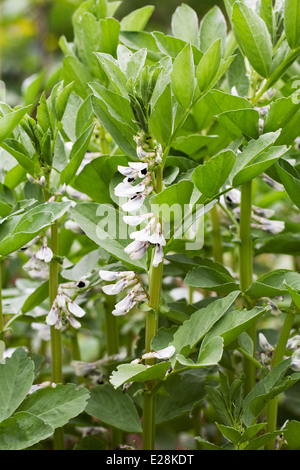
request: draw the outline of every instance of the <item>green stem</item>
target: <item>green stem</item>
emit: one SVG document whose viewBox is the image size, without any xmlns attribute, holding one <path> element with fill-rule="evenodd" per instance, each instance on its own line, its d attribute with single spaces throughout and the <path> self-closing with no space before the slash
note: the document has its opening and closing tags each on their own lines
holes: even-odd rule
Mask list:
<svg viewBox="0 0 300 470">
<path fill-rule="evenodd" d="M 291 330 L 293 326 L 295 316 L 292 310 L 287 312 L 285 319 L 273 357 L 271 366 L 272 368 L 281 363 L 284 357 L 287 342 L 289 338 Z M 267 412 L 267 432 L 271 433 L 276 431 L 277 424 L 278 404 L 278 395 L 276 397 L 270 400 L 268 405 Z M 275 438 L 268 442 L 267 449 L 269 450 L 274 450 L 275 444 Z"/>
<path fill-rule="evenodd" d="M 145 342 L 145 352 L 147 353 L 151 351 L 151 344 L 153 337 L 157 334 L 158 324 L 158 314 L 160 301 L 163 273 L 163 262 L 160 262 L 157 267 L 151 266 L 149 276 L 150 280 L 149 285 L 149 305 L 150 309 L 147 313 L 146 321 Z M 144 392 L 143 409 L 143 450 L 153 450 L 155 447 L 155 420 L 156 394 L 151 393 L 155 385 L 155 381 L 146 382 L 146 391 Z M 159 167 L 157 171 L 156 180 L 156 191 L 161 192 L 163 185 L 163 168 Z M 152 365 L 155 363 L 155 359 L 149 359 L 145 361 L 147 365 Z"/>
<path fill-rule="evenodd" d="M 210 212 L 211 216 L 212 225 L 213 239 L 213 257 L 216 262 L 223 263 L 223 250 L 221 233 L 220 228 L 220 223 L 218 210 L 217 205 L 214 205 Z"/>
<path fill-rule="evenodd" d="M 3 309 L 2 289 L 3 287 L 3 279 L 2 281 L 3 274 L 2 269 L 3 271 L 3 262 L 4 261 L 0 260 L 0 333 L 3 332 L 4 328 Z M 0 339 L 0 360 L 3 359 L 3 353 L 5 348 L 4 341 L 3 343 Z"/>
<path fill-rule="evenodd" d="M 58 287 L 58 262 L 56 258 L 58 254 L 58 222 L 56 221 L 51 227 L 51 247 L 54 256 L 50 263 L 49 278 L 49 297 L 50 305 L 51 307 L 57 295 Z M 55 383 L 62 383 L 62 365 L 61 342 L 61 336 L 60 331 L 53 326 L 51 326 L 51 345 L 52 367 L 52 381 Z M 64 450 L 64 436 L 62 428 L 57 428 L 54 432 L 54 450 Z"/>
<path fill-rule="evenodd" d="M 3 310 L 2 293 L 2 283 L 3 285 L 2 276 L 3 263 L 0 259 L 0 332 L 2 332 L 4 328 Z"/>
<path fill-rule="evenodd" d="M 239 260 L 240 282 L 242 293 L 245 294 L 245 292 L 252 283 L 253 273 L 253 256 L 252 249 L 251 226 L 252 198 L 252 183 L 251 181 L 242 185 L 241 190 L 240 224 L 240 247 Z M 245 393 L 246 395 L 251 391 L 255 384 L 256 369 L 255 364 L 246 357 L 244 359 L 245 385 Z M 256 328 L 254 324 L 248 331 L 248 333 L 253 342 L 255 352 L 256 334 Z M 247 300 L 244 295 L 244 302 L 248 308 Z"/>
</svg>

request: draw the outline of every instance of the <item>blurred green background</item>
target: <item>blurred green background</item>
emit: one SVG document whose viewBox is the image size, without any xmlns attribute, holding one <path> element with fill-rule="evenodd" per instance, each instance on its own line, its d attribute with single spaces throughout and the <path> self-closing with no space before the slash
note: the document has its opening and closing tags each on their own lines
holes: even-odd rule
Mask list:
<svg viewBox="0 0 300 470">
<path fill-rule="evenodd" d="M 0 72 L 1 79 L 4 83 L 0 99 L 5 101 L 12 106 L 22 104 L 24 91 L 29 78 L 34 74 L 44 73 L 48 80 L 47 85 L 51 86 L 51 81 L 56 79 L 55 72 L 60 63 L 61 55 L 58 43 L 60 36 L 65 35 L 70 42 L 73 38 L 72 23 L 71 17 L 74 11 L 82 2 L 78 0 L 0 0 L 1 8 L 1 24 L 0 51 L 1 55 Z M 222 9 L 223 5 L 222 0 L 187 0 L 183 2 L 179 0 L 156 0 L 152 1 L 136 0 L 123 0 L 115 16 L 120 19 L 135 9 L 148 5 L 152 5 L 156 8 L 146 29 L 151 30 L 158 30 L 168 33 L 170 32 L 171 17 L 177 6 L 183 3 L 190 5 L 197 13 L 200 19 L 213 5 L 218 4 Z"/>
</svg>

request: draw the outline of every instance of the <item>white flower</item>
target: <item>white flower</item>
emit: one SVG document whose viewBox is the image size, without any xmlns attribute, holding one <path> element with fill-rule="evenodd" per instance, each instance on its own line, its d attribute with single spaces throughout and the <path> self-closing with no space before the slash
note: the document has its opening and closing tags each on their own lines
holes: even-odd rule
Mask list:
<svg viewBox="0 0 300 470">
<path fill-rule="evenodd" d="M 122 205 L 122 209 L 126 212 L 134 212 L 140 209 L 145 201 L 146 195 L 145 193 L 141 193 L 132 197 L 130 200 Z"/>
<path fill-rule="evenodd" d="M 128 285 L 128 281 L 125 279 L 120 279 L 116 284 L 112 284 L 105 286 L 102 287 L 103 292 L 108 295 L 114 295 L 118 294 L 124 290 L 127 286 Z"/>
<path fill-rule="evenodd" d="M 106 281 L 112 281 L 123 278 L 123 277 L 127 277 L 128 279 L 132 279 L 135 275 L 134 271 L 121 271 L 117 272 L 104 270 L 100 270 L 99 273 L 100 278 Z"/>
<path fill-rule="evenodd" d="M 260 332 L 259 335 L 259 341 L 260 347 L 264 350 L 268 352 L 272 352 L 274 349 L 274 347 L 269 343 L 264 334 Z"/>
<path fill-rule="evenodd" d="M 146 252 L 149 246 L 149 242 L 138 241 L 136 240 L 131 243 L 124 249 L 125 253 L 130 255 L 131 259 L 133 259 L 137 260 L 142 258 Z"/>
<path fill-rule="evenodd" d="M 123 219 L 126 224 L 132 226 L 136 226 L 141 224 L 142 222 L 151 217 L 153 217 L 153 213 L 148 213 L 144 214 L 131 216 L 124 216 Z"/>
<path fill-rule="evenodd" d="M 227 193 L 225 194 L 225 198 L 226 202 L 230 205 L 239 205 L 241 201 L 241 192 L 237 189 L 234 188 Z"/>
<path fill-rule="evenodd" d="M 146 353 L 142 356 L 142 359 L 156 358 L 159 359 L 166 360 L 170 358 L 174 355 L 175 351 L 175 347 L 172 345 L 161 350 L 152 352 Z"/>
<path fill-rule="evenodd" d="M 66 318 L 72 327 L 76 329 L 79 329 L 81 326 L 80 322 L 77 321 L 70 313 L 66 312 Z"/>
<path fill-rule="evenodd" d="M 137 301 L 135 298 L 135 292 L 131 291 L 126 297 L 116 304 L 114 309 L 111 313 L 116 316 L 121 316 L 126 314 L 136 305 Z"/>
<path fill-rule="evenodd" d="M 157 267 L 163 260 L 164 254 L 162 246 L 159 244 L 158 243 L 155 247 L 155 251 L 154 256 L 152 261 L 152 265 L 155 267 Z"/>
<path fill-rule="evenodd" d="M 149 237 L 148 241 L 153 244 L 158 244 L 165 247 L 166 243 L 164 236 L 163 236 L 160 222 L 158 222 L 156 226 L 156 230 L 154 234 Z"/>
<path fill-rule="evenodd" d="M 49 313 L 46 319 L 46 323 L 51 326 L 55 326 L 56 329 L 60 329 L 62 326 L 62 317 L 61 319 L 60 309 L 53 305 L 51 308 Z"/>
<path fill-rule="evenodd" d="M 83 317 L 85 314 L 85 312 L 78 304 L 71 300 L 69 300 L 67 305 L 68 311 L 77 317 Z"/>
<path fill-rule="evenodd" d="M 300 335 L 297 335 L 291 338 L 287 341 L 287 349 L 296 349 L 300 348 Z"/>
<path fill-rule="evenodd" d="M 42 271 L 45 269 L 46 265 L 44 261 L 36 258 L 35 254 L 23 267 L 24 270 L 29 272 L 32 271 Z"/>
<path fill-rule="evenodd" d="M 53 253 L 51 249 L 47 245 L 47 240 L 46 242 L 44 238 L 44 243 L 42 247 L 37 251 L 36 255 L 35 255 L 37 259 L 44 261 L 45 263 L 49 263 L 52 259 L 53 257 Z"/>
<path fill-rule="evenodd" d="M 84 233 L 80 226 L 75 222 L 71 220 L 67 220 L 64 225 L 64 227 L 68 230 L 72 231 L 74 233 L 78 234 L 82 234 Z"/>
</svg>

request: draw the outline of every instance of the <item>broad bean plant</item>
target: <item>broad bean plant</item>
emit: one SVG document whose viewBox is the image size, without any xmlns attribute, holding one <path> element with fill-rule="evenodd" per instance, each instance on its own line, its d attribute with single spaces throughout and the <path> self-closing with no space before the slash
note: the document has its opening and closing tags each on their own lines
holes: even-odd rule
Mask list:
<svg viewBox="0 0 300 470">
<path fill-rule="evenodd" d="M 1 266 L 0 324 L 1 338 L 0 450 L 82 450 L 141 449 L 291 450 L 300 449 L 299 395 L 300 363 L 299 347 L 300 271 L 300 172 L 299 165 L 300 135 L 300 5 L 299 0 L 224 0 L 223 10 L 214 6 L 200 21 L 195 11 L 184 3 L 171 12 L 169 33 L 149 30 L 153 6 L 140 8 L 117 20 L 119 1 L 87 0 L 73 13 L 73 42 L 60 38 L 62 57 L 59 80 L 48 94 L 42 93 L 36 106 L 11 107 L 0 103 L 1 184 L 0 189 L 0 244 Z"/>
</svg>

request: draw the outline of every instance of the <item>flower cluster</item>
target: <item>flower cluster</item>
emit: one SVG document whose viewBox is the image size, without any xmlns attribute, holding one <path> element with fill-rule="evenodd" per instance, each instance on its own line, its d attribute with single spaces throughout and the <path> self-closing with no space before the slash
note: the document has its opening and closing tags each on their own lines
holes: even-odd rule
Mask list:
<svg viewBox="0 0 300 470">
<path fill-rule="evenodd" d="M 252 218 L 251 228 L 261 230 L 271 234 L 277 234 L 282 232 L 285 228 L 285 223 L 281 221 L 270 219 L 274 214 L 274 210 L 262 208 L 252 205 L 252 209 L 251 220 Z M 237 189 L 231 189 L 225 196 L 225 200 L 227 205 L 231 207 L 234 217 L 238 222 L 240 218 L 240 214 L 241 192 Z"/>
<path fill-rule="evenodd" d="M 125 271 L 115 272 L 103 270 L 99 270 L 99 274 L 102 280 L 109 281 L 117 281 L 117 284 L 110 284 L 102 287 L 103 292 L 107 295 L 115 295 L 120 293 L 129 287 L 130 287 L 129 293 L 120 301 L 116 304 L 114 309 L 112 312 L 113 315 L 118 316 L 126 315 L 135 305 L 147 298 L 147 296 L 143 289 L 142 285 L 136 274 L 132 271 Z"/>
<path fill-rule="evenodd" d="M 57 296 L 56 296 L 49 312 L 46 319 L 46 323 L 51 326 L 53 326 L 57 329 L 61 329 L 63 326 L 63 320 L 68 321 L 71 326 L 76 329 L 79 329 L 81 326 L 80 322 L 73 316 L 80 318 L 84 316 L 85 312 L 75 301 L 70 298 L 70 296 L 80 289 L 88 286 L 89 282 L 85 279 L 78 282 L 63 284 L 59 286 Z M 69 295 L 64 292 L 64 290 L 68 291 Z"/>
<path fill-rule="evenodd" d="M 125 177 L 122 182 L 115 187 L 115 196 L 130 198 L 127 202 L 122 205 L 123 211 L 131 213 L 141 209 L 147 196 L 153 191 L 152 178 L 152 172 L 156 165 L 162 162 L 162 150 L 160 145 L 155 145 L 152 150 L 145 136 L 140 135 L 135 138 L 137 146 L 137 155 L 140 161 L 138 162 L 130 162 L 128 167 L 122 166 L 118 166 L 118 171 Z M 131 259 L 136 260 L 142 258 L 150 246 L 155 246 L 155 250 L 152 264 L 156 267 L 163 259 L 163 246 L 165 246 L 166 242 L 162 233 L 162 228 L 158 218 L 151 212 L 140 215 L 126 216 L 123 217 L 124 222 L 130 226 L 135 227 L 148 220 L 146 227 L 140 230 L 131 233 L 130 238 L 134 241 L 125 248 L 125 252 L 130 255 Z"/>
<path fill-rule="evenodd" d="M 47 241 L 47 237 L 44 237 L 42 246 L 38 250 L 38 251 L 34 253 L 27 263 L 22 267 L 32 278 L 48 278 L 48 266 L 53 257 L 53 253 L 50 247 L 48 247 Z M 23 247 L 22 251 L 29 249 L 29 247 L 36 243 L 38 238 L 35 238 L 31 243 Z"/>
</svg>

